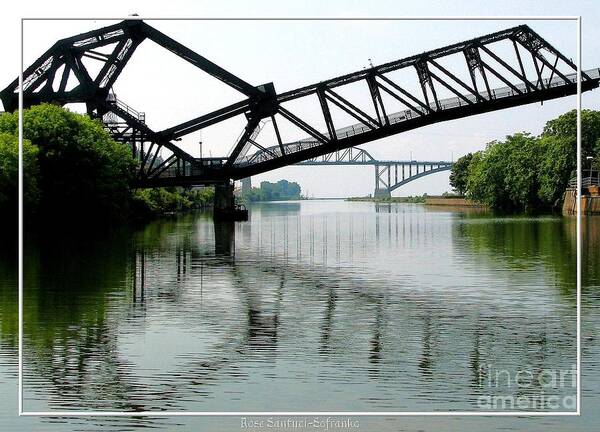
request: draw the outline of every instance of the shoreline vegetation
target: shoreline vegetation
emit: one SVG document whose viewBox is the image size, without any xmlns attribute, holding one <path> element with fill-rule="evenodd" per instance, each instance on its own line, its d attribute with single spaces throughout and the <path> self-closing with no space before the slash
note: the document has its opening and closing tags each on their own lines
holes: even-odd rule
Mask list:
<svg viewBox="0 0 600 432">
<path fill-rule="evenodd" d="M 561 211 L 569 181 L 575 174 L 577 163 L 577 111 L 572 110 L 546 123 L 542 133 L 536 136 L 526 132 L 522 132 L 507 136 L 504 141 L 493 141 L 487 144 L 484 150 L 468 154 L 458 159 L 451 169 L 450 183 L 454 191 L 470 200 L 486 205 L 497 212 L 534 214 Z M 582 110 L 581 139 L 583 170 L 598 169 L 600 165 L 600 111 Z"/>
<path fill-rule="evenodd" d="M 133 194 L 133 214 L 135 218 L 144 220 L 163 215 L 194 210 L 203 210 L 212 208 L 214 196 L 214 187 L 204 187 L 200 188 L 185 189 L 181 188 L 151 188 L 135 190 Z"/>
<path fill-rule="evenodd" d="M 388 203 L 425 203 L 428 196 L 429 195 L 425 194 L 421 196 L 395 197 L 374 197 L 370 196 L 364 197 L 350 197 L 345 199 L 345 201 L 358 202 L 365 202 Z"/>
<path fill-rule="evenodd" d="M 442 195 L 432 195 L 424 194 L 420 196 L 396 197 L 352 197 L 345 199 L 345 201 L 364 202 L 387 203 L 411 203 L 438 206 L 469 207 L 489 208 L 487 205 L 469 200 L 464 196 L 446 193 Z"/>
<path fill-rule="evenodd" d="M 274 182 L 262 181 L 259 188 L 252 187 L 246 190 L 242 189 L 239 195 L 240 201 L 244 204 L 259 202 L 286 201 L 305 199 L 301 194 L 301 188 L 299 184 L 295 182 L 290 182 L 284 179 Z"/>
<path fill-rule="evenodd" d="M 128 146 L 115 142 L 100 122 L 53 104 L 42 104 L 23 110 L 23 125 L 24 219 L 27 226 L 72 226 L 93 224 L 97 227 L 131 223 L 178 211 L 207 208 L 213 204 L 214 188 L 197 188 L 193 189 L 173 188 L 135 189 L 132 185 L 138 165 Z M 16 227 L 17 221 L 18 187 L 18 112 L 0 114 L 0 208 L 15 210 L 11 212 L 2 212 L 0 218 Z"/>
</svg>

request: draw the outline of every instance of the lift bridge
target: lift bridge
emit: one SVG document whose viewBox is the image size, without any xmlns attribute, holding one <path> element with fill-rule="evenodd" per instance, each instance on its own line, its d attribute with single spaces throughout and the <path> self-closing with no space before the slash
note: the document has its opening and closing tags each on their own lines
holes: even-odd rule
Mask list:
<svg viewBox="0 0 600 432">
<path fill-rule="evenodd" d="M 215 184 L 217 193 L 215 207 L 233 205 L 231 180 L 240 179 L 311 159 L 431 124 L 575 94 L 578 86 L 577 69 L 574 63 L 526 25 L 522 25 L 358 71 L 278 94 L 273 83 L 253 86 L 141 20 L 131 19 L 56 42 L 37 60 L 23 72 L 23 107 L 45 102 L 61 104 L 84 103 L 89 115 L 102 121 L 115 140 L 128 144 L 139 163 L 136 187 L 202 185 Z M 147 40 L 152 41 L 236 90 L 242 95 L 240 101 L 163 130 L 154 130 L 146 122 L 145 116 L 114 97 L 113 87 L 139 45 Z M 216 158 L 195 158 L 175 144 L 184 136 L 239 116 L 245 125 L 228 155 Z M 14 80 L 0 95 L 5 111 L 18 109 L 19 80 Z M 581 71 L 581 90 L 585 92 L 599 86 L 599 69 Z M 303 100 L 314 100 L 318 116 L 300 114 L 290 105 Z M 362 87 L 368 96 L 358 102 L 348 95 L 348 88 Z M 391 168 L 385 165 L 387 188 L 399 184 L 389 176 Z M 261 136 L 267 127 L 271 129 L 272 143 L 265 143 Z M 291 130 L 307 138 L 288 138 L 285 134 Z M 91 61 L 101 64 L 95 70 L 87 65 Z"/>
</svg>

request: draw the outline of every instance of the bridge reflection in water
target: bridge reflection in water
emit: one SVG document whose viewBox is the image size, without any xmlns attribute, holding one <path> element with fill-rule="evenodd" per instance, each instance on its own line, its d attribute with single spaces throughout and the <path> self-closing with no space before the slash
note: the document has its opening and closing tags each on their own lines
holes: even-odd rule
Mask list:
<svg viewBox="0 0 600 432">
<path fill-rule="evenodd" d="M 89 409 L 284 410 L 292 406 L 306 410 L 385 410 L 472 409 L 478 395 L 498 391 L 480 386 L 479 371 L 484 364 L 511 370 L 569 369 L 575 354 L 575 291 L 572 270 L 573 226 L 560 219 L 490 219 L 488 215 L 425 210 L 418 205 L 380 205 L 332 201 L 260 205 L 253 208 L 250 223 L 214 225 L 210 216 L 194 215 L 154 223 L 139 232 L 87 246 L 67 240 L 28 256 L 26 309 L 25 382 L 27 404 L 54 409 L 80 407 Z M 58 267 L 67 269 L 58 281 L 53 275 Z"/>
</svg>

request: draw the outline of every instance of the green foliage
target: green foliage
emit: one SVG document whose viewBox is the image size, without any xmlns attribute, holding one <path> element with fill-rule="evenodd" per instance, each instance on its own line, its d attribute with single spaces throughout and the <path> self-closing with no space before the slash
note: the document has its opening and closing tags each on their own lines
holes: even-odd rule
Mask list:
<svg viewBox="0 0 600 432">
<path fill-rule="evenodd" d="M 582 151 L 582 157 L 593 156 L 597 158 L 600 153 L 600 111 L 586 110 L 582 110 L 581 119 Z M 576 125 L 577 113 L 575 109 L 564 114 L 553 120 L 548 121 L 544 129 L 542 136 L 553 136 L 571 140 L 576 146 L 576 137 L 577 123 Z"/>
<path fill-rule="evenodd" d="M 17 212 L 18 194 L 18 138 L 11 134 L 0 132 L 0 206 L 3 210 L 2 214 L 0 218 L 9 218 L 16 217 Z M 37 182 L 38 168 L 37 160 L 38 148 L 31 144 L 30 140 L 23 140 L 23 190 L 24 210 L 36 209 L 39 197 L 39 191 Z M 14 209 L 12 216 L 4 209 Z M 0 119 L 6 116 L 1 115 Z"/>
<path fill-rule="evenodd" d="M 195 190 L 179 192 L 173 188 L 156 188 L 152 189 L 140 189 L 133 192 L 133 212 L 136 217 L 143 218 L 147 218 L 165 213 L 204 208 L 211 205 L 214 194 L 214 188 L 204 188 L 199 190 Z"/>
<path fill-rule="evenodd" d="M 538 195 L 542 202 L 547 206 L 558 207 L 562 200 L 565 189 L 576 166 L 576 143 L 571 137 L 560 137 L 548 135 L 542 135 L 538 142 L 543 151 L 538 169 L 539 177 L 539 187 Z"/>
<path fill-rule="evenodd" d="M 466 193 L 469 198 L 481 202 L 499 210 L 532 212 L 538 210 L 556 208 L 560 205 L 565 189 L 572 174 L 576 167 L 576 111 L 571 111 L 547 123 L 542 134 L 537 137 L 522 133 L 509 136 L 502 142 L 496 141 L 489 143 L 486 150 L 471 155 L 469 163 L 459 160 L 451 176 L 451 183 L 458 192 L 462 186 L 466 177 Z M 584 157 L 591 156 L 595 157 L 595 164 L 600 166 L 600 112 L 586 110 L 582 111 L 582 152 Z"/>
<path fill-rule="evenodd" d="M 195 189 L 184 192 L 184 193 L 188 200 L 190 200 L 192 204 L 192 208 L 197 208 L 195 209 L 203 208 L 211 206 L 214 200 L 214 196 L 215 192 L 214 187 L 202 187 L 204 188 Z"/>
<path fill-rule="evenodd" d="M 459 194 L 463 195 L 466 193 L 467 189 L 469 166 L 473 157 L 473 153 L 468 153 L 468 154 L 460 158 L 456 161 L 452 167 L 451 173 L 449 179 L 450 184 L 453 188 L 453 190 Z"/>
<path fill-rule="evenodd" d="M 192 207 L 191 206 L 191 202 L 183 196 L 173 191 L 162 188 L 155 188 L 153 189 L 140 189 L 135 191 L 133 195 L 134 203 L 134 209 L 136 214 L 147 215 L 178 211 Z"/>
<path fill-rule="evenodd" d="M 214 194 L 214 188 L 184 191 L 162 188 L 133 191 L 129 186 L 135 174 L 137 164 L 127 147 L 114 141 L 99 122 L 51 104 L 43 104 L 23 111 L 24 155 L 24 194 L 26 218 L 37 213 L 43 221 L 57 221 L 71 223 L 75 221 L 96 222 L 110 222 L 127 219 L 132 216 L 143 218 L 164 213 L 205 207 L 211 204 Z M 16 216 L 18 169 L 18 113 L 4 113 L 0 118 L 0 205 L 4 208 L 14 208 Z"/>
<path fill-rule="evenodd" d="M 537 168 L 539 166 L 541 150 L 537 139 L 527 134 L 520 133 L 510 136 L 503 142 L 490 142 L 485 151 L 474 156 L 469 167 L 469 175 L 467 187 L 469 198 L 486 204 L 494 208 L 509 211 L 521 210 L 530 211 L 539 207 L 538 191 L 539 187 Z"/>
<path fill-rule="evenodd" d="M 38 148 L 39 180 L 38 184 L 40 189 L 39 213 L 44 215 L 45 219 L 78 220 L 83 216 L 87 221 L 96 220 L 110 221 L 122 219 L 128 215 L 130 199 L 130 184 L 135 168 L 135 162 L 127 147 L 115 142 L 103 128 L 100 122 L 51 104 L 42 104 L 23 111 L 23 136 Z M 17 136 L 18 112 L 0 116 L 0 132 Z"/>
<path fill-rule="evenodd" d="M 24 157 L 24 197 L 27 216 L 37 214 L 45 220 L 71 223 L 78 220 L 88 222 L 110 222 L 127 219 L 132 216 L 143 218 L 164 213 L 205 207 L 211 204 L 214 194 L 213 188 L 183 191 L 159 188 L 133 191 L 130 186 L 135 174 L 137 164 L 127 147 L 114 141 L 99 122 L 51 104 L 42 104 L 23 111 Z M 18 167 L 18 113 L 4 113 L 0 118 L 0 203 L 3 208 L 14 208 L 16 214 Z"/>
<path fill-rule="evenodd" d="M 565 188 L 577 164 L 576 148 L 577 114 L 576 110 L 572 110 L 547 123 L 542 134 L 539 138 L 539 143 L 543 150 L 543 156 L 539 168 L 540 187 L 539 197 L 546 206 L 558 206 L 562 200 Z M 595 169 L 600 169 L 600 111 L 582 110 L 581 117 L 581 139 L 583 163 L 584 168 L 590 168 L 586 159 L 589 155 L 594 158 L 592 162 Z"/>
<path fill-rule="evenodd" d="M 301 188 L 298 183 L 292 182 L 285 180 L 280 180 L 276 183 L 271 183 L 267 181 L 262 181 L 259 188 L 253 188 L 243 194 L 243 199 L 249 202 L 266 201 L 296 200 L 301 199 Z"/>
</svg>

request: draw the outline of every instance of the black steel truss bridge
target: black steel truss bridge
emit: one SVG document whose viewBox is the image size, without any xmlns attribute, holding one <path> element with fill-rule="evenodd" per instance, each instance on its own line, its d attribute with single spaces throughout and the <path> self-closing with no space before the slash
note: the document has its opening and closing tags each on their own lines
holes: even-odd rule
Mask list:
<svg viewBox="0 0 600 432">
<path fill-rule="evenodd" d="M 431 124 L 575 94 L 577 90 L 577 70 L 574 63 L 526 25 L 522 25 L 379 65 L 288 91 L 277 92 L 273 83 L 254 86 L 171 38 L 142 20 L 132 19 L 58 41 L 23 72 L 23 107 L 46 102 L 59 104 L 84 103 L 90 116 L 101 120 L 114 139 L 128 145 L 139 164 L 136 187 L 221 184 L 300 162 L 310 164 L 320 157 Z M 146 40 L 154 42 L 239 92 L 241 99 L 235 103 L 162 130 L 154 130 L 147 123 L 144 115 L 116 98 L 113 87 L 137 48 Z M 184 136 L 239 116 L 245 121 L 236 142 L 224 143 L 224 147 L 233 146 L 231 152 L 223 157 L 197 158 L 177 146 L 177 142 Z M 418 175 L 425 175 L 426 170 L 405 177 L 401 174 L 406 167 L 430 165 L 428 173 L 449 168 L 448 162 L 368 162 L 376 166 L 377 189 L 390 191 Z M 5 111 L 18 109 L 19 80 L 14 80 L 0 95 Z M 583 92 L 599 87 L 599 69 L 581 71 L 581 88 Z M 292 103 L 309 99 L 315 102 L 319 116 L 304 116 L 294 111 Z M 348 89 L 359 86 L 367 96 L 358 101 L 352 98 Z M 99 61 L 102 66 L 95 72 L 85 66 L 88 59 Z"/>
</svg>

